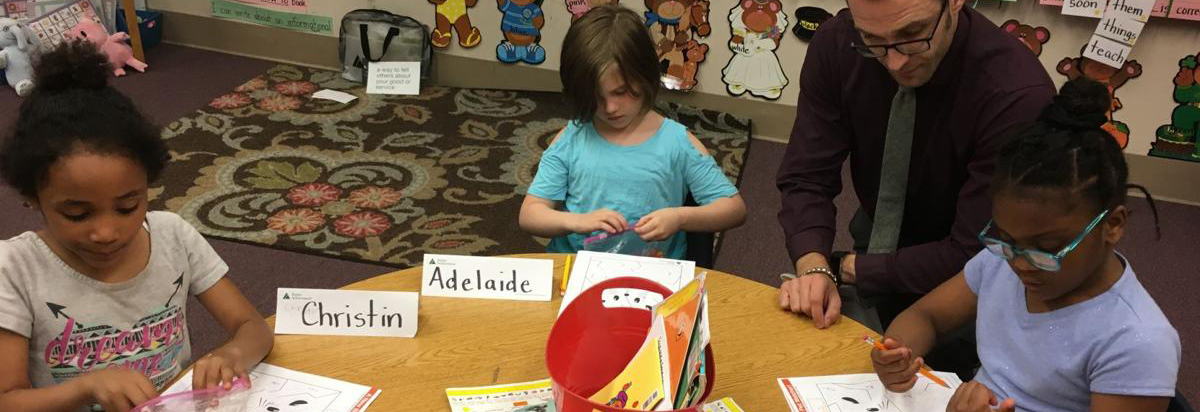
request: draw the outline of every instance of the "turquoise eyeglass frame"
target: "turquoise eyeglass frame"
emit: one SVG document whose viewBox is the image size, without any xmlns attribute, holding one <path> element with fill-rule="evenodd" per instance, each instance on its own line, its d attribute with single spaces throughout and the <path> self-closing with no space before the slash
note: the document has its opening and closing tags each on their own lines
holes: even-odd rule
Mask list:
<svg viewBox="0 0 1200 412">
<path fill-rule="evenodd" d="M 1019 248 L 1001 240 L 985 235 L 992 226 L 994 220 L 990 220 L 983 230 L 978 235 L 979 240 L 984 244 L 986 249 L 994 254 L 1007 260 L 1012 260 L 1019 256 L 1023 257 L 1032 265 L 1042 270 L 1055 272 L 1061 269 L 1063 258 L 1081 243 L 1084 238 L 1098 225 L 1107 214 L 1109 210 L 1105 210 L 1095 217 L 1073 241 L 1055 254 L 1036 250 L 1030 250 Z M 1038 256 L 1054 261 L 1053 265 L 1042 264 L 1033 256 Z M 999 246 L 999 250 L 993 248 L 992 246 Z"/>
</svg>

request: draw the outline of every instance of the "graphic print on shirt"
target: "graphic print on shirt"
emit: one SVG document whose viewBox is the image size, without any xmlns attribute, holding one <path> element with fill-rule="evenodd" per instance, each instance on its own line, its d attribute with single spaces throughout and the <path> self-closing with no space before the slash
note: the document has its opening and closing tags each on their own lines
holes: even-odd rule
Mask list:
<svg viewBox="0 0 1200 412">
<path fill-rule="evenodd" d="M 52 302 L 45 302 L 47 309 L 54 319 L 63 321 L 62 332 L 52 339 L 44 349 L 42 361 L 46 364 L 54 380 L 61 383 L 92 371 L 113 367 L 128 368 L 143 374 L 157 387 L 161 387 L 179 372 L 179 356 L 186 343 L 186 315 L 179 304 L 171 304 L 172 300 L 183 300 L 187 296 L 178 294 L 183 282 L 183 273 L 172 283 L 175 287 L 165 304 L 137 321 L 127 328 L 104 324 L 97 324 L 75 317 L 80 315 L 98 317 L 103 314 L 72 314 L 68 305 Z"/>
</svg>

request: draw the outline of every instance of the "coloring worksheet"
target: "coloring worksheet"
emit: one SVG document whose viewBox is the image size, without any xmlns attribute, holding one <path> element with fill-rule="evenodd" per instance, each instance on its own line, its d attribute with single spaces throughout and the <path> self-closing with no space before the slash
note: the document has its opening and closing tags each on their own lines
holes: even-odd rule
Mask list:
<svg viewBox="0 0 1200 412">
<path fill-rule="evenodd" d="M 294 371 L 260 362 L 250 373 L 251 382 L 250 395 L 245 406 L 247 412 L 357 412 L 364 411 L 379 394 L 379 389 Z M 164 395 L 191 390 L 192 374 L 191 370 L 165 391 Z"/>
<path fill-rule="evenodd" d="M 876 374 L 858 374 L 823 376 L 796 378 L 780 378 L 778 381 L 790 408 L 794 412 L 913 412 L 940 411 L 945 409 L 956 388 L 963 383 L 954 373 L 933 372 L 951 387 L 945 388 L 920 375 L 915 386 L 909 392 L 897 393 L 887 391 Z"/>
<path fill-rule="evenodd" d="M 585 251 L 581 251 L 577 253 L 569 278 L 568 285 L 559 311 L 560 315 L 572 300 L 588 288 L 600 282 L 616 277 L 629 276 L 643 278 L 657 282 L 673 291 L 678 291 L 695 277 L 695 263 L 690 261 L 645 257 Z"/>
</svg>

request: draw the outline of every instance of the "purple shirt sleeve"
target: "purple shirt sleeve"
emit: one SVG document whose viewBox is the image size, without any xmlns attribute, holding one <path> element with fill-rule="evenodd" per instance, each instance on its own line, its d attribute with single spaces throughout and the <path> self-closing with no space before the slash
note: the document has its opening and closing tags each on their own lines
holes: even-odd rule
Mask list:
<svg viewBox="0 0 1200 412">
<path fill-rule="evenodd" d="M 792 262 L 811 252 L 818 252 L 826 256 L 830 254 L 835 233 L 836 211 L 833 200 L 842 190 L 841 169 L 849 150 L 847 130 L 839 123 L 843 120 L 837 97 L 840 80 L 834 75 L 837 71 L 834 52 L 836 33 L 827 30 L 816 33 L 807 52 L 800 78 L 800 91 L 795 122 L 777 177 L 777 188 L 781 191 L 782 208 L 777 217 L 785 233 L 785 241 Z"/>
</svg>

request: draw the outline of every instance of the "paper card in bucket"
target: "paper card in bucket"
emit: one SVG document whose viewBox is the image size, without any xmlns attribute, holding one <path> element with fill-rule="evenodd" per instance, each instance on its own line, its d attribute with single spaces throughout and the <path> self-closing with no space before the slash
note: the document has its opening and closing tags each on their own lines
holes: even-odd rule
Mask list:
<svg viewBox="0 0 1200 412">
<path fill-rule="evenodd" d="M 690 336 L 690 340 L 679 383 L 675 392 L 674 404 L 677 409 L 692 406 L 699 401 L 708 384 L 706 380 L 708 375 L 705 370 L 705 350 L 710 342 L 707 295 L 702 293 L 694 328 Z"/>
<path fill-rule="evenodd" d="M 669 388 L 680 388 L 680 384 L 692 339 L 693 333 L 697 324 L 697 318 L 700 314 L 699 310 L 705 293 L 705 275 L 703 273 L 679 291 L 673 294 L 654 308 L 653 312 L 655 317 L 650 334 L 652 336 L 660 336 L 667 344 L 670 374 Z M 676 407 L 680 406 L 671 402 Z"/>
<path fill-rule="evenodd" d="M 661 360 L 666 352 L 665 342 L 658 338 L 648 338 L 623 371 L 606 386 L 589 398 L 593 402 L 618 408 L 647 411 L 652 410 L 664 400 L 669 379 L 668 365 Z"/>
<path fill-rule="evenodd" d="M 694 278 L 695 263 L 690 261 L 643 257 L 584 251 L 579 251 L 569 277 L 567 289 L 559 310 L 560 315 L 571 302 L 585 290 L 602 281 L 623 276 L 631 276 L 651 280 L 660 284 L 674 292 L 680 289 Z"/>
</svg>

